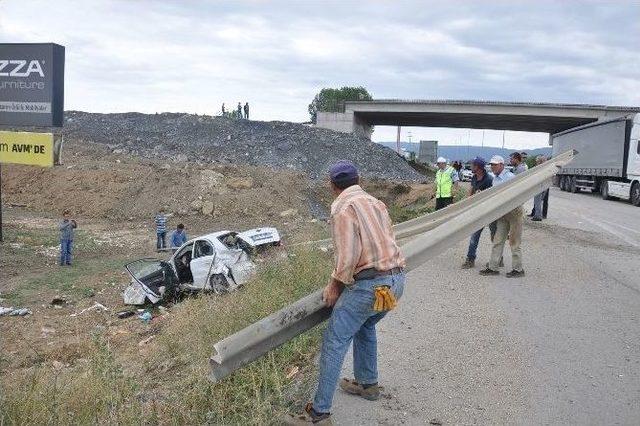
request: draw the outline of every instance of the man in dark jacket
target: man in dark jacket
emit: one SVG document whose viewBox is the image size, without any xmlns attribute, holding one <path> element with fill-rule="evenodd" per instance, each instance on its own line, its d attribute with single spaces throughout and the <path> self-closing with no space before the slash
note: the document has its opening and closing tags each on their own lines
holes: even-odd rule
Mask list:
<svg viewBox="0 0 640 426">
<path fill-rule="evenodd" d="M 480 157 L 476 157 L 472 162 L 472 168 L 473 176 L 471 182 L 471 187 L 468 195 L 471 196 L 478 192 L 492 187 L 493 183 L 493 177 L 486 171 L 485 167 L 486 163 L 484 159 Z M 472 234 L 469 244 L 467 256 L 466 260 L 462 266 L 463 269 L 469 269 L 475 267 L 475 262 L 477 249 L 482 232 L 484 228 L 481 228 Z M 493 223 L 489 226 L 492 240 L 495 233 L 495 223 Z"/>
<path fill-rule="evenodd" d="M 71 265 L 72 247 L 74 235 L 74 229 L 77 228 L 76 220 L 70 219 L 70 211 L 66 209 L 63 213 L 63 219 L 59 225 L 61 246 L 60 253 L 60 266 L 67 265 Z"/>
</svg>

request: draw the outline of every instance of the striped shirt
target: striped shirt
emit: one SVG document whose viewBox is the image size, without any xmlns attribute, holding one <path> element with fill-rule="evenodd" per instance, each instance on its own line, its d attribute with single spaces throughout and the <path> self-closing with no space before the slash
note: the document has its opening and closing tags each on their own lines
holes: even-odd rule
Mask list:
<svg viewBox="0 0 640 426">
<path fill-rule="evenodd" d="M 379 271 L 385 271 L 398 267 L 405 267 L 405 261 L 395 240 L 392 228 L 392 224 L 385 204 L 367 193 L 359 185 L 354 185 L 341 192 L 331 206 L 331 223 L 335 262 L 335 267 L 331 277 L 345 284 L 352 284 L 354 280 L 353 276 L 364 269 L 374 268 Z"/>
<path fill-rule="evenodd" d="M 166 232 L 166 225 L 167 219 L 165 215 L 163 214 L 158 214 L 155 218 L 156 232 L 158 233 L 162 233 Z"/>
</svg>

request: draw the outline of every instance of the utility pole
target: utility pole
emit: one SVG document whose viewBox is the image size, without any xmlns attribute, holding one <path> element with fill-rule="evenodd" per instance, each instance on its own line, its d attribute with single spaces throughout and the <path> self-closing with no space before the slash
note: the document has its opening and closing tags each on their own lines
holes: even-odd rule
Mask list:
<svg viewBox="0 0 640 426">
<path fill-rule="evenodd" d="M 400 153 L 400 140 L 401 130 L 401 126 L 398 126 L 397 129 L 397 140 L 396 151 L 399 155 Z"/>
<path fill-rule="evenodd" d="M 3 233 L 2 228 L 3 230 L 2 215 L 2 174 L 1 163 L 0 166 L 0 242 L 3 242 Z"/>
<path fill-rule="evenodd" d="M 505 143 L 505 132 L 503 129 L 502 142 L 502 149 L 504 149 Z"/>
</svg>

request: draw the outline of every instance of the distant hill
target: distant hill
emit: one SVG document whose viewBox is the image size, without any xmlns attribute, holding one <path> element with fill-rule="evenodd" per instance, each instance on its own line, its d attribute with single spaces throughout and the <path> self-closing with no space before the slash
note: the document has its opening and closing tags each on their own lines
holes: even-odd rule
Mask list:
<svg viewBox="0 0 640 426">
<path fill-rule="evenodd" d="M 517 151 L 520 152 L 525 151 L 531 156 L 543 155 L 549 157 L 552 153 L 552 147 L 539 148 L 535 149 L 505 149 L 498 147 L 478 146 L 438 145 L 438 156 L 442 156 L 453 161 L 458 160 L 466 161 L 474 158 L 479 155 L 487 160 L 494 155 L 500 155 L 506 158 L 513 152 Z M 400 146 L 407 151 L 418 153 L 419 149 L 419 143 L 400 142 Z M 380 144 L 394 150 L 396 149 L 396 142 L 377 142 Z"/>
</svg>

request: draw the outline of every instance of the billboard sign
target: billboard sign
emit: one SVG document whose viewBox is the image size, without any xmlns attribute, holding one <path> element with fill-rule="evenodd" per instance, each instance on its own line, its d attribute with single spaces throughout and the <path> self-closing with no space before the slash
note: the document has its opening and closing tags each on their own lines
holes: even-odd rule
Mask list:
<svg viewBox="0 0 640 426">
<path fill-rule="evenodd" d="M 52 43 L 32 44 L 10 44 L 0 44 L 0 125 L 15 126 L 62 127 L 63 121 L 64 97 L 64 69 L 65 47 Z"/>
<path fill-rule="evenodd" d="M 49 133 L 20 132 L 0 131 L 0 164 L 4 164 L 8 163 L 15 164 L 34 165 L 44 167 L 51 167 L 59 162 L 59 156 L 61 148 L 61 139 L 55 140 L 53 134 Z"/>
</svg>

